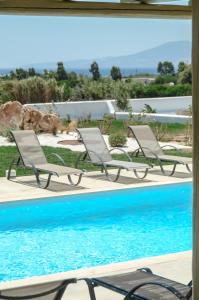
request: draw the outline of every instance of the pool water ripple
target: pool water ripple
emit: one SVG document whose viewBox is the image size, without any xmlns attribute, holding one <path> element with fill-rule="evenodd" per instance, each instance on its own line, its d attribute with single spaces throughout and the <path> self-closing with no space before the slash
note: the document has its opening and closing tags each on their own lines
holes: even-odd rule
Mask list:
<svg viewBox="0 0 199 300">
<path fill-rule="evenodd" d="M 9 280 L 54 273 L 124 261 L 145 257 L 177 252 L 191 249 L 191 227 L 192 213 L 191 209 L 192 195 L 192 183 L 186 183 L 142 188 L 67 196 L 6 203 L 0 204 L 0 239 L 1 243 L 0 260 L 0 280 Z"/>
</svg>

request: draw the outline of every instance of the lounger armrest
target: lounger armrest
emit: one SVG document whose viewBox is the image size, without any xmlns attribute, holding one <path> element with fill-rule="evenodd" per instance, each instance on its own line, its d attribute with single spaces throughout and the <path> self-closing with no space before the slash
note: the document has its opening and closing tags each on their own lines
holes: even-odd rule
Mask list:
<svg viewBox="0 0 199 300">
<path fill-rule="evenodd" d="M 87 150 L 88 156 L 90 152 L 91 153 L 94 154 L 101 164 L 104 165 L 104 161 L 102 159 L 96 152 L 91 150 Z"/>
<path fill-rule="evenodd" d="M 189 287 L 192 287 L 193 286 L 192 279 L 188 284 Z"/>
<path fill-rule="evenodd" d="M 23 300 L 21 299 L 28 300 L 37 299 L 42 297 L 48 299 L 47 296 L 52 294 L 55 293 L 56 293 L 56 297 L 55 295 L 54 299 L 58 299 L 58 295 L 60 300 L 62 298 L 60 298 L 64 293 L 69 284 L 77 283 L 77 279 L 75 278 L 70 278 L 72 279 L 67 279 L 62 282 L 61 284 L 56 287 L 46 291 L 35 294 L 20 296 L 9 296 L 0 294 L 0 299 L 9 300 Z"/>
<path fill-rule="evenodd" d="M 175 295 L 177 299 L 183 300 L 187 300 L 188 299 L 187 297 L 182 295 L 177 289 L 170 285 L 160 282 L 146 282 L 139 285 L 138 285 L 131 290 L 124 299 L 124 300 L 128 300 L 132 299 L 132 296 L 137 294 L 134 293 L 139 289 L 147 285 L 154 285 L 164 288 L 162 289 L 167 289 L 171 294 Z"/>
<path fill-rule="evenodd" d="M 153 274 L 152 270 L 150 268 L 146 267 L 142 267 L 142 268 L 137 269 L 137 271 L 140 271 L 148 273 Z"/>
<path fill-rule="evenodd" d="M 172 148 L 177 151 L 178 149 L 176 146 L 168 144 L 169 145 L 165 145 L 161 146 L 161 149 L 168 147 Z M 166 149 L 169 150 L 171 149 Z"/>
<path fill-rule="evenodd" d="M 59 154 L 55 153 L 52 153 L 48 154 L 47 158 L 51 156 L 55 156 L 62 164 L 62 165 L 66 166 L 66 164 L 64 160 Z"/>
<path fill-rule="evenodd" d="M 140 147 L 136 149 L 132 152 L 132 156 L 136 155 L 134 156 L 137 157 L 138 157 L 140 153 L 143 155 L 143 152 Z"/>
<path fill-rule="evenodd" d="M 115 148 L 111 148 L 109 151 L 109 153 L 113 152 L 114 150 L 118 150 L 124 153 L 127 157 L 129 161 L 133 161 L 132 160 L 127 152 L 123 149 L 116 147 Z"/>
<path fill-rule="evenodd" d="M 143 150 L 146 150 L 150 152 L 154 157 L 154 158 L 159 159 L 157 154 L 150 149 L 151 148 L 146 147 L 142 147 L 141 149 L 143 153 Z"/>
</svg>

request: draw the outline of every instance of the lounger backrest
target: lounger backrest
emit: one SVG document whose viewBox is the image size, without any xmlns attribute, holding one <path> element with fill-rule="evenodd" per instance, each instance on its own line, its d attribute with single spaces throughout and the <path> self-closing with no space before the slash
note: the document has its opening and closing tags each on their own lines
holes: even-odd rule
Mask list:
<svg viewBox="0 0 199 300">
<path fill-rule="evenodd" d="M 152 152 L 156 154 L 157 155 L 162 155 L 164 154 L 153 132 L 151 128 L 147 125 L 139 125 L 137 126 L 129 126 L 129 128 L 133 133 L 133 134 L 137 141 L 139 146 L 142 150 L 144 155 L 147 157 L 153 157 Z"/>
<path fill-rule="evenodd" d="M 43 151 L 36 135 L 34 131 L 32 130 L 17 130 L 11 132 L 14 138 L 17 147 L 24 165 L 26 166 L 30 166 L 30 161 L 35 165 L 39 164 L 43 164 L 47 163 L 47 161 Z"/>
<path fill-rule="evenodd" d="M 1 288 L 0 299 L 2 299 L 1 296 L 14 297 L 19 300 L 21 299 L 25 299 L 46 300 L 60 300 L 64 298 L 63 294 L 67 286 L 67 281 L 61 280 L 58 281 L 39 284 L 29 285 L 12 288 L 4 289 L 3 291 Z M 75 283 L 76 281 L 75 279 L 71 279 L 71 283 Z M 64 293 L 67 293 L 67 289 L 66 292 Z"/>
<path fill-rule="evenodd" d="M 112 160 L 112 158 L 108 150 L 107 146 L 103 137 L 99 129 L 100 128 L 80 128 L 82 129 L 77 129 L 81 137 L 89 156 L 91 161 L 94 163 L 107 162 Z"/>
</svg>

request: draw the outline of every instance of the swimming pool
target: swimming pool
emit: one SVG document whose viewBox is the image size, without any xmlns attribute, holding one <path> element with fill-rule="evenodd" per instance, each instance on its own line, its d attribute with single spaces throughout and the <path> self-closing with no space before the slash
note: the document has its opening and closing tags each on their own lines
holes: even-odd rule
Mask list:
<svg viewBox="0 0 199 300">
<path fill-rule="evenodd" d="M 71 270 L 75 269 L 131 260 L 139 258 L 183 251 L 191 249 L 191 210 L 192 188 L 191 183 L 185 183 L 132 189 L 128 189 L 106 192 L 92 193 L 77 195 L 4 203 L 0 204 L 0 280 L 10 280 Z"/>
</svg>

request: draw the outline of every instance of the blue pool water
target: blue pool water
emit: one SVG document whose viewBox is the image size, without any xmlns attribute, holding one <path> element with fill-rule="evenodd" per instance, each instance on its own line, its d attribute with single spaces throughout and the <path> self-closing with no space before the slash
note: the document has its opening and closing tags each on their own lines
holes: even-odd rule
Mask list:
<svg viewBox="0 0 199 300">
<path fill-rule="evenodd" d="M 50 198 L 0 204 L 0 280 L 9 280 L 59 272 L 81 268 L 131 260 L 138 258 L 182 251 L 191 250 L 191 215 L 192 183 L 180 184 L 105 192 Z"/>
</svg>

